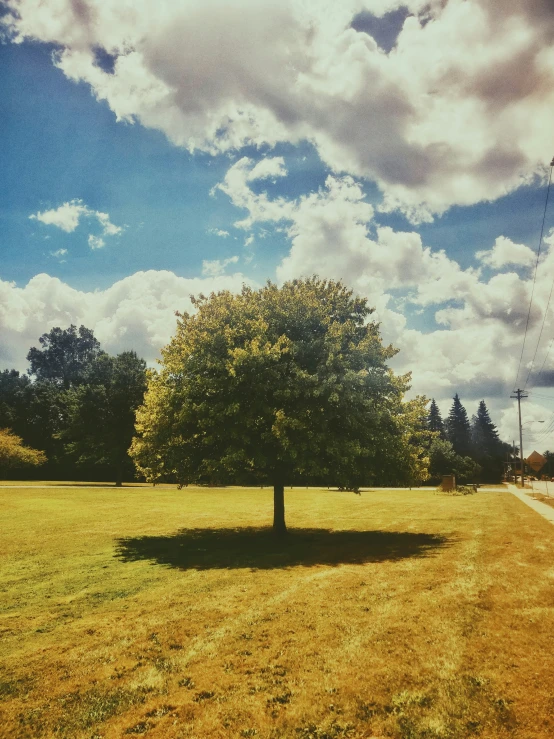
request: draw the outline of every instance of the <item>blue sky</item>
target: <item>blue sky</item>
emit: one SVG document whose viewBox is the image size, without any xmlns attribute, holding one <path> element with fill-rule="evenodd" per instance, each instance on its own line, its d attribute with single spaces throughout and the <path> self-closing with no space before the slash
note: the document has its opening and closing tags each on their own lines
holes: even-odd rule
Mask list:
<svg viewBox="0 0 554 739">
<path fill-rule="evenodd" d="M 174 310 L 188 307 L 188 294 L 315 273 L 344 279 L 376 306 L 384 337 L 400 349 L 395 368 L 413 371 L 414 391 L 436 397 L 446 410 L 455 391 L 466 397 L 470 413 L 477 398 L 485 397 L 507 434 L 512 420 L 511 384 L 525 380 L 544 318 L 536 362 L 540 365 L 554 332 L 550 303 L 550 234 L 554 212 L 548 211 L 523 368 L 517 373 L 545 197 L 545 178 L 554 148 L 545 83 L 554 80 L 554 53 L 545 34 L 546 0 L 526 10 L 513 3 L 500 17 L 492 0 L 449 0 L 443 8 L 414 0 L 378 0 L 340 5 L 275 3 L 163 3 L 153 19 L 140 4 L 128 15 L 113 2 L 74 4 L 61 0 L 55 12 L 33 0 L 12 0 L 4 17 L 5 37 L 0 49 L 1 150 L 0 160 L 0 256 L 1 364 L 24 369 L 27 347 L 54 324 L 86 322 L 111 351 L 137 347 L 151 363 L 172 332 Z M 545 377 L 535 387 L 534 419 L 551 412 Z M 511 69 L 509 90 L 500 82 Z M 546 358 L 544 375 L 554 364 Z"/>
<path fill-rule="evenodd" d="M 5 144 L 1 156 L 2 277 L 22 285 L 41 270 L 83 289 L 103 289 L 132 271 L 165 268 L 185 277 L 200 274 L 203 258 L 224 259 L 236 252 L 235 239 L 242 238 L 231 225 L 240 215 L 225 196 L 210 197 L 210 190 L 221 181 L 237 153 L 215 156 L 199 153 L 192 154 L 171 144 L 163 134 L 135 124 L 118 123 L 106 103 L 95 100 L 88 85 L 69 81 L 52 63 L 53 45 L 33 43 L 0 45 L 0 94 L 5 103 L 1 132 Z M 443 249 L 464 267 L 475 266 L 475 251 L 489 248 L 500 233 L 519 243 L 537 244 L 544 202 L 544 186 L 523 187 L 504 198 L 467 207 L 453 207 L 433 223 L 418 226 L 425 243 L 434 249 Z M 69 234 L 29 220 L 29 214 L 54 208 L 79 197 L 93 210 L 108 211 L 114 223 L 126 225 L 125 233 L 103 253 L 89 251 L 85 229 Z M 285 156 L 289 177 L 261 186 L 274 197 L 298 197 L 323 186 L 327 172 L 313 147 L 305 142 L 297 146 L 283 145 L 271 149 L 271 156 Z M 248 272 L 257 279 L 273 278 L 276 264 L 288 250 L 287 238 L 270 232 L 258 244 L 256 260 Z M 379 222 L 399 230 L 411 227 L 402 214 L 380 214 Z M 382 196 L 371 182 L 363 183 L 367 201 L 377 204 Z M 245 147 L 239 152 L 260 160 L 270 149 Z M 62 247 L 70 252 L 63 263 L 50 254 Z M 229 230 L 231 238 L 220 238 L 209 229 Z"/>
</svg>

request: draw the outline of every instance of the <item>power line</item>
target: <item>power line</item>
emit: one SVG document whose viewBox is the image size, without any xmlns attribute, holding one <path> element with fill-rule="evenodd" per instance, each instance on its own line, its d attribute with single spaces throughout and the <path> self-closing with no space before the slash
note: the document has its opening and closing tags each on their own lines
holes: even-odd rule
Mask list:
<svg viewBox="0 0 554 739">
<path fill-rule="evenodd" d="M 552 400 L 554 401 L 554 395 L 546 395 L 539 392 L 537 392 L 533 390 L 527 390 L 527 392 L 533 397 L 531 398 L 536 398 Z"/>
<path fill-rule="evenodd" d="M 535 443 L 539 443 L 546 439 L 554 429 L 554 419 L 552 416 L 548 423 L 548 427 L 544 430 L 533 436 Z M 554 413 L 551 415 L 554 416 Z"/>
<path fill-rule="evenodd" d="M 554 339 L 553 337 L 550 341 L 547 351 L 540 370 L 539 371 L 538 375 L 536 376 L 534 385 L 536 386 L 538 381 L 541 376 L 547 360 L 551 349 L 554 343 Z M 551 295 L 552 293 L 552 287 L 551 289 Z M 553 282 L 553 287 L 554 285 L 554 280 Z M 546 313 L 545 311 L 545 315 L 546 317 Z"/>
<path fill-rule="evenodd" d="M 554 157 L 550 165 L 550 170 L 548 184 L 546 194 L 546 198 L 538 248 L 534 271 L 532 287 L 528 310 L 522 347 L 514 386 L 516 386 L 519 376 L 526 342 L 532 306 L 538 266 L 541 250 L 544 230 L 544 226 L 546 215 L 551 181 L 552 177 L 552 169 L 554 166 Z M 538 342 L 533 359 L 533 363 L 538 349 Z M 528 376 L 526 382 L 529 380 L 529 374 Z M 541 336 L 542 334 L 542 326 L 541 328 Z"/>
<path fill-rule="evenodd" d="M 554 280 L 553 278 L 547 303 L 544 312 L 540 331 L 530 368 L 524 386 L 525 387 L 529 381 L 542 336 L 546 319 L 554 288 Z M 552 178 L 552 171 L 554 164 L 554 158 L 551 163 L 549 180 L 548 185 L 541 229 L 539 244 L 539 254 L 543 238 L 545 221 L 549 196 L 550 187 Z"/>
</svg>

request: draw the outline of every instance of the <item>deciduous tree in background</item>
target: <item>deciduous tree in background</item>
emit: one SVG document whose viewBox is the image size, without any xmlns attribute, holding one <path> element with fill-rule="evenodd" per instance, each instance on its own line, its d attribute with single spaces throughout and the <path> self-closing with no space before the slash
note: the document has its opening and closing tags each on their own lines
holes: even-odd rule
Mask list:
<svg viewBox="0 0 554 739">
<path fill-rule="evenodd" d="M 456 476 L 456 481 L 462 483 L 477 482 L 481 469 L 480 465 L 473 459 L 468 456 L 462 457 L 455 452 L 450 442 L 437 436 L 431 443 L 429 449 L 429 479 L 435 484 L 440 483 L 443 475 L 452 474 Z"/>
<path fill-rule="evenodd" d="M 31 448 L 24 445 L 21 438 L 8 429 L 0 429 L 0 474 L 4 475 L 7 471 L 17 467 L 28 467 L 41 465 L 46 461 L 46 457 L 43 452 Z"/>
<path fill-rule="evenodd" d="M 142 401 L 145 388 L 145 363 L 132 352 L 125 352 L 117 357 L 112 357 L 102 351 L 91 330 L 82 325 L 78 330 L 73 325 L 66 329 L 54 328 L 40 338 L 41 349 L 33 348 L 29 351 L 30 373 L 35 376 L 33 380 L 15 370 L 0 371 L 0 428 L 7 427 L 23 439 L 25 445 L 45 451 L 48 462 L 43 471 L 53 479 L 72 479 L 83 474 L 89 475 L 95 480 L 110 474 L 121 483 L 121 473 L 132 479 L 135 470 L 127 452 L 134 430 L 134 411 Z"/>
<path fill-rule="evenodd" d="M 91 361 L 101 353 L 100 345 L 91 330 L 82 325 L 77 329 L 75 325 L 71 325 L 68 329 L 54 328 L 49 332 L 42 335 L 39 339 L 40 349 L 34 347 L 30 349 L 26 359 L 30 362 L 30 374 L 36 376 L 37 380 L 46 380 L 54 383 L 65 389 L 82 382 L 84 374 Z"/>
<path fill-rule="evenodd" d="M 131 451 L 138 466 L 151 481 L 171 472 L 182 481 L 269 482 L 274 488 L 274 532 L 285 533 L 284 487 L 288 482 L 313 481 L 353 485 L 410 482 L 425 478 L 427 460 L 417 439 L 427 417 L 423 398 L 406 404 L 402 396 L 409 386 L 409 376 L 396 376 L 385 364 L 397 351 L 382 344 L 377 324 L 367 321 L 372 311 L 365 300 L 356 296 L 340 283 L 313 278 L 288 282 L 280 288 L 271 283 L 257 291 L 244 287 L 239 295 L 223 292 L 197 298 L 195 315 L 180 314 L 175 337 L 163 351 L 161 371 L 151 375 L 144 405 L 137 413 L 137 435 Z"/>
<path fill-rule="evenodd" d="M 82 376 L 83 382 L 68 392 L 68 423 L 61 436 L 68 454 L 80 465 L 102 465 L 111 469 L 117 486 L 121 486 L 124 473 L 133 474 L 132 464 L 128 452 L 134 432 L 135 411 L 143 401 L 146 385 L 146 362 L 129 350 L 114 357 L 104 353 L 98 354 L 89 364 Z"/>
</svg>

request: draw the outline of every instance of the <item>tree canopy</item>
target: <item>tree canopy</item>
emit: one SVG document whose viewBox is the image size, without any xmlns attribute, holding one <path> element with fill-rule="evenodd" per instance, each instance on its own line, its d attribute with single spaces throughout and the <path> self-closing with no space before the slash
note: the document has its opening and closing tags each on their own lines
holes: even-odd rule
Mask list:
<svg viewBox="0 0 554 739">
<path fill-rule="evenodd" d="M 42 348 L 31 347 L 26 359 L 30 362 L 30 374 L 35 375 L 38 380 L 47 380 L 55 383 L 66 389 L 82 381 L 84 373 L 88 365 L 100 352 L 100 345 L 91 330 L 82 325 L 77 329 L 75 325 L 71 325 L 68 329 L 54 328 L 49 332 L 44 334 L 38 339 Z"/>
<path fill-rule="evenodd" d="M 14 370 L 0 371 L 0 428 L 6 427 L 22 439 L 24 445 L 44 452 L 48 460 L 40 473 L 52 479 L 73 479 L 84 474 L 90 479 L 105 479 L 111 475 L 116 482 L 135 477 L 135 468 L 127 453 L 134 431 L 135 409 L 142 401 L 146 385 L 146 363 L 130 350 L 113 358 L 102 350 L 92 331 L 82 325 L 78 330 L 73 325 L 66 329 L 56 327 L 38 339 L 42 349 L 31 348 L 28 355 L 33 379 Z"/>
<path fill-rule="evenodd" d="M 472 440 L 475 447 L 484 453 L 493 454 L 497 453 L 501 444 L 497 429 L 490 417 L 485 401 L 481 400 L 479 404 L 477 413 L 472 420 Z"/>
<path fill-rule="evenodd" d="M 466 410 L 462 404 L 457 393 L 454 396 L 453 402 L 446 424 L 447 437 L 452 445 L 455 452 L 462 457 L 471 455 L 472 449 L 471 428 Z"/>
<path fill-rule="evenodd" d="M 432 481 L 439 484 L 443 475 L 449 474 L 453 474 L 458 482 L 467 483 L 476 481 L 481 470 L 480 465 L 472 458 L 468 456 L 463 457 L 457 454 L 448 440 L 436 436 L 431 443 L 429 449 L 429 476 Z"/>
<path fill-rule="evenodd" d="M 405 403 L 402 396 L 409 386 L 409 376 L 395 376 L 386 363 L 397 351 L 382 343 L 377 324 L 368 320 L 372 310 L 341 283 L 313 278 L 287 282 L 280 288 L 271 283 L 257 291 L 244 286 L 240 295 L 225 291 L 195 299 L 196 313 L 179 315 L 176 335 L 162 352 L 161 372 L 151 374 L 144 404 L 137 413 L 137 435 L 131 452 L 140 470 L 151 480 L 174 473 L 180 481 L 267 482 L 274 486 L 274 531 L 285 532 L 283 485 L 301 480 L 350 484 L 411 481 L 425 478 L 427 461 L 418 440 L 426 415 L 424 398 Z"/>
<path fill-rule="evenodd" d="M 476 413 L 469 424 L 467 413 L 456 393 L 447 421 L 443 423 L 437 403 L 432 399 L 427 418 L 427 429 L 433 435 L 428 450 L 430 461 L 430 479 L 437 482 L 443 474 L 454 474 L 459 478 L 466 481 L 500 482 L 505 469 L 507 455 L 511 455 L 511 447 L 500 440 L 497 429 L 490 417 L 485 401 L 481 400 Z"/>
<path fill-rule="evenodd" d="M 495 482 L 499 480 L 505 467 L 506 455 L 511 453 L 511 446 L 501 441 L 496 427 L 490 417 L 485 401 L 481 400 L 478 407 L 477 414 L 473 416 L 471 428 L 473 451 L 473 456 L 478 462 L 481 467 L 483 480 L 487 482 Z"/>
<path fill-rule="evenodd" d="M 68 393 L 68 422 L 60 436 L 66 444 L 66 451 L 80 464 L 100 464 L 110 468 L 118 486 L 122 484 L 123 474 L 130 461 L 128 452 L 134 432 L 135 411 L 142 402 L 146 387 L 146 362 L 129 350 L 114 357 L 101 353 L 91 361 L 83 375 L 83 383 Z"/>
<path fill-rule="evenodd" d="M 24 445 L 21 438 L 8 429 L 0 429 L 0 472 L 4 473 L 8 470 L 18 467 L 37 466 L 42 464 L 46 461 L 46 457 L 42 451 L 33 449 Z"/>
<path fill-rule="evenodd" d="M 438 433 L 441 439 L 445 439 L 446 437 L 445 426 L 438 406 L 434 398 L 432 398 L 427 419 L 427 426 L 430 431 Z"/>
</svg>

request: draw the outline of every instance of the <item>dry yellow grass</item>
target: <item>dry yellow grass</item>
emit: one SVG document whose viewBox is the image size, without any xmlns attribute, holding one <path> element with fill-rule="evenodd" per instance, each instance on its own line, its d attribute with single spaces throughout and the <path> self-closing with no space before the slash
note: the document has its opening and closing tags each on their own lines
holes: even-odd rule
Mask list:
<svg viewBox="0 0 554 739">
<path fill-rule="evenodd" d="M 528 495 L 531 497 L 552 507 L 554 507 L 554 498 L 549 495 L 544 494 L 539 492 L 536 492 Z"/>
<path fill-rule="evenodd" d="M 376 491 L 355 495 L 324 490 L 286 491 L 287 518 L 292 534 L 284 545 L 275 542 L 266 528 L 271 519 L 271 490 L 252 489 L 65 488 L 33 489 L 0 488 L 2 511 L 0 733 L 1 737 L 121 737 L 136 735 L 161 738 L 250 737 L 311 739 L 389 737 L 412 739 L 515 737 L 526 739 L 553 737 L 554 529 L 513 496 L 501 491 L 456 497 L 425 491 Z"/>
</svg>

